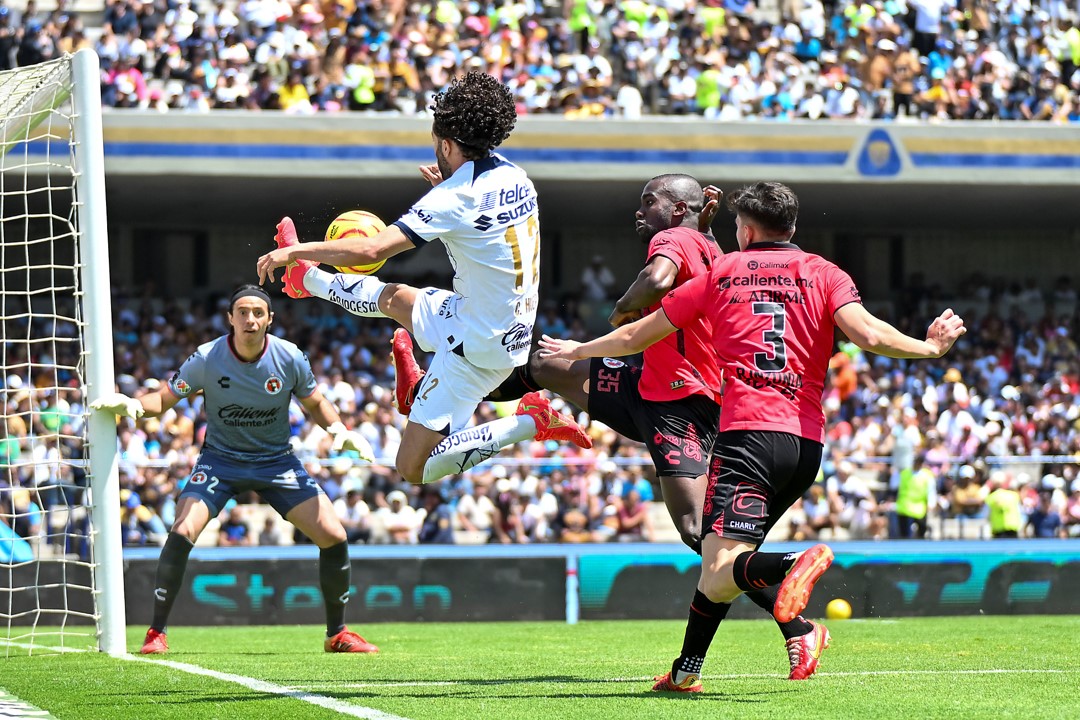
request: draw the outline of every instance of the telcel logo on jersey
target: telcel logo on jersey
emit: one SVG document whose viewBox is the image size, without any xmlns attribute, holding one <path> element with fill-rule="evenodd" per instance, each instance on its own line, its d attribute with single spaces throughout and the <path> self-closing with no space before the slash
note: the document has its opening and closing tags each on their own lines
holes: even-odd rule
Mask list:
<svg viewBox="0 0 1080 720">
<path fill-rule="evenodd" d="M 532 192 L 531 187 L 527 184 L 520 184 L 510 189 L 500 189 L 498 203 L 501 205 L 508 205 L 520 202 L 531 196 Z"/>
</svg>

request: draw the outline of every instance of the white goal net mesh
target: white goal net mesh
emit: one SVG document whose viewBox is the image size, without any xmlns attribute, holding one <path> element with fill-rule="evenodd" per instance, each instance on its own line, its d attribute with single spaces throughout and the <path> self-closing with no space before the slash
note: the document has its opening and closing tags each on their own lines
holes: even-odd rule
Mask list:
<svg viewBox="0 0 1080 720">
<path fill-rule="evenodd" d="M 72 91 L 71 58 L 0 73 L 0 333 L 0 375 L 5 420 L 0 432 L 0 608 L 2 653 L 11 654 L 96 645 L 97 624 L 94 582 L 94 533 L 87 448 L 85 323 L 81 282 L 74 124 L 77 120 L 68 101 Z"/>
</svg>

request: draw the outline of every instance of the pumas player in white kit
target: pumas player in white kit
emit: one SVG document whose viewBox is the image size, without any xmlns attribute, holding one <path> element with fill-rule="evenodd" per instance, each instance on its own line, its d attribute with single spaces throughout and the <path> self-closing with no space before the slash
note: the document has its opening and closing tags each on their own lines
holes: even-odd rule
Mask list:
<svg viewBox="0 0 1080 720">
<path fill-rule="evenodd" d="M 539 392 L 523 396 L 516 415 L 467 429 L 477 405 L 518 366 L 527 363 L 537 308 L 540 241 L 536 190 L 524 171 L 492 151 L 508 137 L 517 119 L 512 94 L 492 76 L 473 71 L 455 80 L 434 100 L 432 135 L 437 165 L 421 167 L 421 174 L 434 186 L 406 215 L 373 237 L 299 244 L 291 219 L 282 219 L 276 241 L 280 247 L 258 259 L 259 281 L 274 280 L 274 268 L 285 266 L 284 291 L 292 297 L 320 297 L 362 317 L 389 317 L 404 327 L 393 335 L 399 411 L 410 416 L 397 456 L 397 470 L 412 484 L 428 483 L 465 470 L 495 455 L 503 447 L 529 438 L 565 440 L 587 448 L 593 443 L 574 421 L 553 411 Z M 373 276 L 327 273 L 315 267 L 319 262 L 339 266 L 372 264 L 436 239 L 442 240 L 455 271 L 453 291 L 383 282 Z M 421 349 L 435 354 L 425 375 L 417 368 L 407 330 L 413 333 Z"/>
</svg>

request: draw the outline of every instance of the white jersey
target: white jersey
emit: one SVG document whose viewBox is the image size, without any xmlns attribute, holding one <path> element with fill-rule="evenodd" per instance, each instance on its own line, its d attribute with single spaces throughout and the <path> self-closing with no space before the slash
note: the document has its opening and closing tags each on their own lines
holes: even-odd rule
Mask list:
<svg viewBox="0 0 1080 720">
<path fill-rule="evenodd" d="M 451 176 L 436 186 L 395 223 L 416 245 L 438 239 L 443 242 L 455 272 L 453 290 L 460 298 L 455 307 L 445 307 L 445 312 L 456 312 L 461 320 L 461 338 L 446 338 L 475 366 L 490 369 L 512 368 L 527 363 L 537 310 L 540 240 L 536 190 L 524 171 L 496 153 L 484 159 L 465 163 Z"/>
</svg>

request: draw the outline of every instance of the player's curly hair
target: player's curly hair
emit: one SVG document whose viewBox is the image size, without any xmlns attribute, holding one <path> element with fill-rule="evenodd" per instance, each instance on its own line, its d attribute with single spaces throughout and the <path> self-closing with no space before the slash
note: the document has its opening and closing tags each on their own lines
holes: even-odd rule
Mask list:
<svg viewBox="0 0 1080 720">
<path fill-rule="evenodd" d="M 517 119 L 513 96 L 508 88 L 492 76 L 482 72 L 472 71 L 462 77 L 456 78 L 441 92 L 437 94 L 430 108 L 433 114 L 433 132 L 437 137 L 455 140 L 469 160 L 484 158 L 510 136 Z"/>
<path fill-rule="evenodd" d="M 795 230 L 799 204 L 796 194 L 786 185 L 776 182 L 759 182 L 754 184 L 737 189 L 727 197 L 727 207 L 734 213 L 752 221 L 772 235 L 790 236 Z"/>
</svg>

